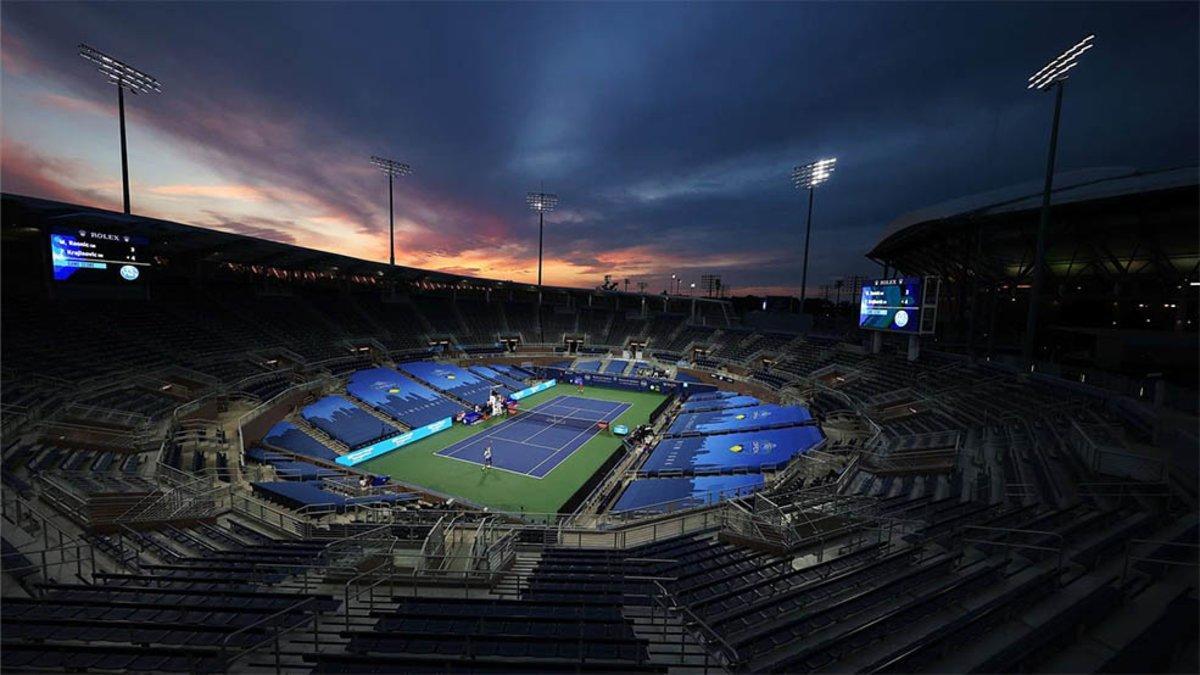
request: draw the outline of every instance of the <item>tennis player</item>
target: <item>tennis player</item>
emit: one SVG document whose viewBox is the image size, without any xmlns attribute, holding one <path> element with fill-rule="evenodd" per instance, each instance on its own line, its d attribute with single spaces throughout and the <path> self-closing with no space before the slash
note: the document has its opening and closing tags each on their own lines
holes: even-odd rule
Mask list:
<svg viewBox="0 0 1200 675">
<path fill-rule="evenodd" d="M 482 470 L 486 472 L 486 471 L 492 467 L 493 460 L 492 457 L 493 456 L 491 444 L 489 443 L 485 448 L 483 455 L 484 465 Z"/>
</svg>

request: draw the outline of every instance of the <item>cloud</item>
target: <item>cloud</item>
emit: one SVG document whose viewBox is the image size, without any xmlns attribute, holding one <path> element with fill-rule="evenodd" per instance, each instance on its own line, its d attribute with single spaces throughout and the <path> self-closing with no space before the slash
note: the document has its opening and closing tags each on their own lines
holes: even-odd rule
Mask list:
<svg viewBox="0 0 1200 675">
<path fill-rule="evenodd" d="M 15 76 L 31 74 L 41 69 L 41 64 L 33 59 L 25 39 L 7 27 L 0 29 L 0 65 L 7 74 Z"/>
<path fill-rule="evenodd" d="M 27 144 L 6 137 L 0 143 L 2 158 L 0 165 L 0 182 L 5 192 L 28 195 L 67 202 L 92 205 L 102 208 L 116 210 L 121 208 L 121 204 L 112 200 L 107 189 L 109 185 L 98 178 L 89 164 L 78 160 L 50 157 L 40 153 Z"/>
<path fill-rule="evenodd" d="M 283 220 L 259 217 L 232 218 L 220 213 L 208 209 L 201 212 L 207 216 L 207 220 L 201 221 L 203 226 L 252 237 L 262 238 L 284 243 L 294 244 L 298 242 L 294 233 L 295 223 Z"/>
<path fill-rule="evenodd" d="M 266 200 L 267 196 L 260 189 L 253 186 L 232 184 L 222 185 L 206 185 L 169 184 L 149 187 L 149 192 L 156 195 L 205 199 L 215 199 L 260 202 Z"/>
<path fill-rule="evenodd" d="M 313 4 L 208 4 L 166 9 L 151 3 L 4 3 L 1 48 L 5 81 L 4 189 L 112 207 L 113 154 L 109 135 L 104 146 L 62 138 L 64 126 L 115 127 L 111 89 L 70 48 L 82 33 L 150 69 L 165 82 L 164 95 L 137 97 L 129 108 L 138 212 L 379 260 L 387 259 L 387 182 L 365 158 L 394 152 L 417 170 L 395 184 L 396 255 L 404 264 L 507 279 L 532 280 L 537 267 L 537 224 L 522 198 L 543 181 L 563 198 L 562 207 L 547 218 L 545 274 L 551 283 L 594 287 L 605 273 L 644 279 L 661 288 L 669 274 L 721 273 L 730 287 L 783 288 L 798 282 L 804 202 L 787 181 L 793 164 L 830 153 L 840 156 L 838 176 L 817 196 L 810 280 L 815 284 L 865 265 L 862 255 L 882 225 L 909 209 L 1036 176 L 1045 134 L 1045 100 L 1024 96 L 1029 54 L 1057 53 L 1058 30 L 1025 28 L 1087 23 L 1110 38 L 1071 94 L 1061 155 L 1066 166 L 1180 164 L 1195 160 L 1197 101 L 1177 94 L 1196 89 L 1196 61 L 1172 55 L 1196 51 L 1195 5 L 1075 5 L 1054 8 L 810 4 L 722 5 L 561 5 L 362 4 L 347 8 Z M 1154 62 L 1179 62 L 1177 70 L 1153 71 Z M 1142 34 L 1163 36 L 1145 46 Z"/>
<path fill-rule="evenodd" d="M 84 113 L 108 116 L 114 115 L 116 108 L 115 102 L 105 105 L 93 100 L 52 92 L 43 92 L 36 96 L 35 101 L 38 105 L 62 111 L 77 113 Z"/>
</svg>

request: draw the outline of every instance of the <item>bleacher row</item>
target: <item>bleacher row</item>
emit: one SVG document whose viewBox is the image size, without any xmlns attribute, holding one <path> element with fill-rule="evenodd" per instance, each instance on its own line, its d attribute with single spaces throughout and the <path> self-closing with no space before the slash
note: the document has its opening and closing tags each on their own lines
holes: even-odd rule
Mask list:
<svg viewBox="0 0 1200 675">
<path fill-rule="evenodd" d="M 29 408 L 72 387 L 78 380 L 119 373 L 122 381 L 133 382 L 132 374 L 145 374 L 148 380 L 74 398 L 96 410 L 114 409 L 158 418 L 182 402 L 154 386 L 157 373 L 183 373 L 210 389 L 240 383 L 244 394 L 266 400 L 287 385 L 287 371 L 299 363 L 344 362 L 366 344 L 399 359 L 409 354 L 429 356 L 428 338 L 447 338 L 456 349 L 473 350 L 496 347 L 501 336 L 520 335 L 524 343 L 561 344 L 565 334 L 587 334 L 588 344 L 623 348 L 634 338 L 666 352 L 681 352 L 692 344 L 716 348 L 718 328 L 729 323 L 724 311 L 703 310 L 694 319 L 711 325 L 690 325 L 688 315 L 651 313 L 647 317 L 626 308 L 543 306 L 540 334 L 535 304 L 524 302 L 492 300 L 461 294 L 451 298 L 417 294 L 395 298 L 314 290 L 302 296 L 227 292 L 218 285 L 207 290 L 174 286 L 161 289 L 152 299 L 115 300 L 103 306 L 72 298 L 29 299 L 16 296 L 6 301 L 3 339 L 6 355 L 3 398 Z M 762 337 L 763 345 L 785 344 L 791 337 Z M 76 316 L 80 320 L 65 326 L 51 319 L 56 316 Z M 34 336 L 54 334 L 53 347 Z M 121 322 L 105 321 L 111 315 L 121 315 Z"/>
<path fill-rule="evenodd" d="M 918 524 L 920 536 L 884 539 L 854 535 L 825 542 L 805 556 L 730 543 L 712 529 L 618 551 L 546 547 L 527 571 L 518 567 L 491 591 L 447 596 L 445 588 L 406 585 L 367 605 L 298 582 L 307 571 L 348 564 L 341 549 L 323 541 L 284 539 L 234 519 L 98 537 L 97 544 L 123 569 L 96 572 L 90 584 L 78 580 L 28 581 L 36 597 L 5 597 L 0 612 L 6 673 L 81 670 L 208 672 L 272 666 L 274 636 L 282 635 L 286 668 L 325 673 L 386 672 L 667 672 L 675 666 L 739 672 L 1091 672 L 1139 662 L 1145 671 L 1166 669 L 1177 641 L 1195 637 L 1195 582 L 1196 518 L 1079 504 L 1063 509 L 983 504 L 901 495 L 877 501 L 876 515 Z M 1120 553 L 1126 541 L 1137 536 L 1160 541 L 1122 573 Z M 968 527 L 1009 529 L 1023 538 L 966 534 Z M 1171 558 L 1183 568 L 1152 561 Z M 820 509 L 810 494 L 805 508 Z"/>
</svg>

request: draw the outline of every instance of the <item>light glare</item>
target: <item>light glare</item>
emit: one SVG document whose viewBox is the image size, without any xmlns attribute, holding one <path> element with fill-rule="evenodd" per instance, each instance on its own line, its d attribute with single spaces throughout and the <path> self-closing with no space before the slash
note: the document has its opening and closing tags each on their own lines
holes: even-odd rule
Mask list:
<svg viewBox="0 0 1200 675">
<path fill-rule="evenodd" d="M 1043 90 L 1056 83 L 1067 79 L 1067 72 L 1077 65 L 1079 57 L 1094 46 L 1093 41 L 1095 37 L 1094 34 L 1088 36 L 1052 60 L 1045 66 L 1028 78 L 1028 83 L 1027 89 L 1034 89 Z"/>
<path fill-rule="evenodd" d="M 556 194 L 539 192 L 532 192 L 527 194 L 527 204 L 531 210 L 539 212 L 550 212 L 554 210 L 558 203 L 559 199 Z"/>
<path fill-rule="evenodd" d="M 826 158 L 804 165 L 798 166 L 793 170 L 792 179 L 797 189 L 812 189 L 829 180 L 835 168 L 837 158 Z"/>
<path fill-rule="evenodd" d="M 412 169 L 410 165 L 400 162 L 376 156 L 370 156 L 370 162 L 382 171 L 390 176 L 402 176 L 412 174 Z"/>
<path fill-rule="evenodd" d="M 81 43 L 78 47 L 80 56 L 95 64 L 100 72 L 113 83 L 128 90 L 133 94 L 146 93 L 161 93 L 161 85 L 157 79 L 97 50 L 89 45 Z"/>
</svg>

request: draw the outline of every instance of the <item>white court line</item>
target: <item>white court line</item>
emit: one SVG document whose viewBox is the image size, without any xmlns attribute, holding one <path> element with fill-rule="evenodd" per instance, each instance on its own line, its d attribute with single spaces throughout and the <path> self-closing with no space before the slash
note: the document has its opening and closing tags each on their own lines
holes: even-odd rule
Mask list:
<svg viewBox="0 0 1200 675">
<path fill-rule="evenodd" d="M 576 418 L 572 417 L 572 413 L 585 412 L 589 412 L 584 409 L 571 407 L 564 404 L 563 407 L 571 410 L 571 412 L 563 414 L 547 413 L 542 412 L 541 414 L 562 418 L 562 420 L 543 427 L 533 434 L 528 437 L 522 442 L 526 442 L 540 434 L 557 426 L 568 419 L 572 419 L 584 421 L 589 421 L 589 419 L 583 418 Z"/>
<path fill-rule="evenodd" d="M 493 465 L 493 469 L 506 472 L 514 475 L 539 480 L 543 477 L 534 476 L 530 474 L 518 472 L 513 470 Z M 457 457 L 443 455 L 445 458 L 469 464 L 480 467 L 484 466 L 483 464 L 469 460 Z"/>
<path fill-rule="evenodd" d="M 574 441 L 580 437 L 578 435 L 571 440 L 531 469 L 531 474 L 548 461 L 561 452 L 569 448 Z M 633 405 L 622 403 L 618 403 L 617 406 L 620 407 L 620 411 L 613 419 L 620 416 L 625 410 L 629 409 Z M 592 429 L 584 430 L 584 433 L 592 432 L 593 437 L 599 433 L 599 429 Z M 615 410 L 610 410 L 601 417 L 606 421 L 611 421 L 611 420 L 604 419 Z M 572 454 L 584 444 L 579 444 L 581 445 L 571 450 L 569 454 Z M 557 464 L 551 468 L 551 471 L 558 466 Z"/>
<path fill-rule="evenodd" d="M 485 440 L 492 439 L 524 444 L 545 449 L 554 449 L 554 446 L 544 446 L 527 442 L 532 438 L 551 427 L 543 427 L 533 434 L 522 440 L 503 438 L 497 435 L 506 424 L 524 421 L 516 417 L 512 417 L 490 427 L 482 433 L 468 438 L 440 451 L 434 454 L 446 457 L 456 458 L 457 454 Z M 539 410 L 552 404 L 565 397 L 557 397 L 539 405 L 530 410 Z M 583 409 L 573 409 L 577 413 Z M 451 452 L 445 452 L 451 448 L 455 449 Z"/>
<path fill-rule="evenodd" d="M 528 442 L 533 438 L 544 431 L 557 427 L 560 422 L 545 426 L 523 440 L 508 439 L 495 436 L 507 423 L 523 421 L 517 418 L 509 418 L 490 428 L 484 433 L 469 439 L 450 453 L 443 454 L 445 450 L 435 453 L 435 455 L 483 467 L 482 463 L 456 456 L 460 452 L 489 439 L 509 442 L 547 450 L 554 450 L 550 454 L 526 473 L 522 473 L 500 467 L 493 467 L 507 472 L 540 480 L 544 478 L 531 473 L 553 458 L 569 448 L 581 436 L 590 432 L 593 437 L 600 432 L 595 426 L 584 430 L 562 446 L 547 446 Z M 529 411 L 538 411 L 542 414 L 563 417 L 563 421 L 580 418 L 570 418 L 571 413 L 586 412 L 594 414 L 599 411 L 567 405 L 559 399 L 574 399 L 599 402 L 594 399 L 581 399 L 575 396 L 561 396 L 536 406 Z M 623 402 L 612 402 L 612 407 L 601 415 L 600 421 L 613 421 L 607 418 L 616 411 L 615 419 L 633 406 Z M 572 412 L 561 416 L 546 412 L 542 409 L 556 405 L 568 409 Z M 569 454 L 573 454 L 579 447 L 575 447 Z M 559 465 L 557 463 L 546 475 Z"/>
<path fill-rule="evenodd" d="M 477 435 L 469 437 L 439 451 L 435 454 L 446 457 L 454 457 L 460 452 L 482 441 L 490 439 L 503 440 L 510 440 L 508 439 L 498 438 L 495 434 L 507 423 L 514 420 L 510 419 L 503 420 L 499 423 L 492 426 Z M 453 452 L 446 453 L 452 448 L 454 448 Z"/>
<path fill-rule="evenodd" d="M 536 465 L 530 469 L 530 473 L 537 470 L 541 466 L 565 449 L 569 447 L 579 438 L 585 434 L 590 433 L 594 435 L 598 433 L 598 429 L 590 428 L 582 431 L 557 450 L 553 452 Z"/>
</svg>

